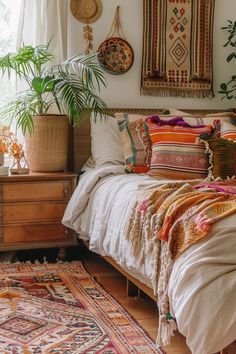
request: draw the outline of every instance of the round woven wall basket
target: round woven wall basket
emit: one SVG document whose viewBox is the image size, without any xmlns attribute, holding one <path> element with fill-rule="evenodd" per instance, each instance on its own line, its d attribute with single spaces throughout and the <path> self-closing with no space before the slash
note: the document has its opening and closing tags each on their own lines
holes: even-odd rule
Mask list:
<svg viewBox="0 0 236 354">
<path fill-rule="evenodd" d="M 26 145 L 26 157 L 30 170 L 34 172 L 49 172 L 66 171 L 67 167 L 68 142 L 69 132 L 69 121 L 66 115 L 49 114 L 47 115 L 33 116 L 34 130 L 32 135 L 27 134 L 25 139 Z"/>
</svg>

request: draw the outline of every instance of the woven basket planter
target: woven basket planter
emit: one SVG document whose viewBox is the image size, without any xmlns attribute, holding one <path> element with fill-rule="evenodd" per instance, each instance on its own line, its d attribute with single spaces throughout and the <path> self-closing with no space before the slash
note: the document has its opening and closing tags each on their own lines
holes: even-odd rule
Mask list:
<svg viewBox="0 0 236 354">
<path fill-rule="evenodd" d="M 0 151 L 0 166 L 3 166 L 4 164 L 4 152 Z"/>
<path fill-rule="evenodd" d="M 26 144 L 26 157 L 30 170 L 34 172 L 49 172 L 66 171 L 67 167 L 68 144 L 69 130 L 69 121 L 67 116 L 54 114 L 44 114 L 46 115 L 33 116 L 34 130 L 31 136 L 28 133 L 25 140 Z"/>
</svg>

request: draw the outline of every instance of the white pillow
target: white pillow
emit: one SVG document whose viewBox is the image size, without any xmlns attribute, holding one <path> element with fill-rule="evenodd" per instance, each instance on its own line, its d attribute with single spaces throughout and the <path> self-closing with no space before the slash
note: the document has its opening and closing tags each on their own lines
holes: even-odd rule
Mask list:
<svg viewBox="0 0 236 354">
<path fill-rule="evenodd" d="M 174 116 L 177 117 L 183 117 L 183 118 L 188 124 L 192 125 L 211 124 L 204 121 L 200 115 L 196 115 L 185 112 L 180 110 L 174 109 L 168 109 L 169 114 Z"/>
<path fill-rule="evenodd" d="M 236 119 L 236 114 L 232 112 L 228 111 L 224 112 L 212 113 L 204 115 L 205 114 L 199 114 L 194 118 L 194 115 L 186 112 L 174 109 L 168 109 L 169 113 L 174 115 L 177 116 L 182 116 L 186 122 L 190 123 L 191 125 L 190 119 L 195 119 L 197 120 L 197 123 L 194 124 L 206 124 L 204 125 L 210 124 L 212 125 L 216 119 L 220 119 L 222 121 L 226 122 L 230 122 L 232 117 L 232 119 Z"/>
<path fill-rule="evenodd" d="M 215 121 L 214 120 L 218 119 L 222 122 L 231 122 L 231 119 L 236 119 L 236 114 L 232 112 L 228 111 L 229 112 L 222 112 L 205 115 L 207 116 L 204 119 L 204 123 L 206 120 L 207 124 L 211 124 Z"/>
<path fill-rule="evenodd" d="M 188 117 L 189 116 L 191 117 L 192 115 L 186 112 L 176 109 L 173 109 L 171 108 L 166 110 L 169 112 L 168 114 L 176 116 L 186 117 L 186 116 Z"/>
<path fill-rule="evenodd" d="M 116 118 L 110 116 L 96 117 L 96 123 L 93 115 L 91 118 L 91 136 L 92 140 L 91 143 L 91 147 L 92 155 L 95 161 L 96 166 L 109 165 L 113 164 L 116 165 L 120 164 L 124 164 L 124 155 L 120 136 L 118 123 Z"/>
</svg>

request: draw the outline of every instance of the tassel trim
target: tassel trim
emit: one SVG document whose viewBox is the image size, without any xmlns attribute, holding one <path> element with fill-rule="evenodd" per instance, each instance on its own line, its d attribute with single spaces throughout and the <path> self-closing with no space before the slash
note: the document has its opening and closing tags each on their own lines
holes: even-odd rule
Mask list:
<svg viewBox="0 0 236 354">
<path fill-rule="evenodd" d="M 155 96 L 164 97 L 172 97 L 191 98 L 206 98 L 211 99 L 215 97 L 214 93 L 211 89 L 204 91 L 199 91 L 183 90 L 174 90 L 170 88 L 169 89 L 161 88 L 147 88 L 141 87 L 140 92 L 141 95 Z"/>
<path fill-rule="evenodd" d="M 171 315 L 170 313 L 166 313 L 166 314 L 160 316 L 159 321 L 159 327 L 158 331 L 157 342 L 156 340 L 157 345 L 163 345 L 165 346 L 170 345 L 172 336 L 174 335 L 174 331 L 178 330 L 177 329 L 177 326 L 175 320 Z"/>
</svg>

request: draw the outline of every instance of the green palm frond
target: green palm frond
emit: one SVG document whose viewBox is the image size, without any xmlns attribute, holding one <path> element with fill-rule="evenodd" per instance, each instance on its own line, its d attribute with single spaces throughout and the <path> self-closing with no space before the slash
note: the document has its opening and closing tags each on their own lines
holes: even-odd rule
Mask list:
<svg viewBox="0 0 236 354">
<path fill-rule="evenodd" d="M 28 45 L 18 49 L 16 53 L 9 53 L 1 58 L 0 59 L 0 68 L 3 76 L 7 70 L 9 78 L 11 74 L 14 71 L 18 77 L 23 79 L 32 75 L 37 76 L 37 74 L 41 73 L 43 65 L 53 60 L 55 56 L 48 49 L 47 45 L 39 45 L 35 47 Z"/>
<path fill-rule="evenodd" d="M 68 113 L 69 118 L 73 123 L 75 125 L 79 123 L 81 119 L 84 110 L 93 110 L 96 115 L 104 110 L 106 106 L 104 102 L 95 94 L 88 89 L 83 86 L 82 82 L 76 81 L 74 77 L 72 80 L 68 80 L 61 83 L 61 90 L 60 88 L 61 93 L 60 97 L 65 109 Z"/>
<path fill-rule="evenodd" d="M 97 54 L 90 54 L 85 56 L 75 56 L 70 59 L 62 65 L 57 66 L 57 69 L 60 74 L 64 73 L 67 77 L 72 74 L 75 74 L 80 77 L 81 81 L 93 91 L 96 87 L 100 90 L 100 85 L 106 86 L 106 82 L 105 75 L 98 62 L 97 58 Z M 96 84 L 97 85 L 93 84 L 95 79 Z"/>
<path fill-rule="evenodd" d="M 67 114 L 71 123 L 74 125 L 78 124 L 87 110 L 94 111 L 95 115 L 102 114 L 106 106 L 102 99 L 99 98 L 96 92 L 100 92 L 101 86 L 106 86 L 106 82 L 105 75 L 97 60 L 97 54 L 83 55 L 85 56 L 78 55 L 73 57 L 64 63 L 53 67 L 51 70 L 46 67 L 54 58 L 54 54 L 49 51 L 49 44 L 47 45 L 39 45 L 35 47 L 28 45 L 24 45 L 18 49 L 16 53 L 10 53 L 0 58 L 0 74 L 9 76 L 14 72 L 18 78 L 25 80 L 28 85 L 28 89 L 16 96 L 15 100 L 11 102 L 0 110 L 0 118 L 2 121 L 16 119 L 17 126 L 21 127 L 24 134 L 27 130 L 31 133 L 33 130 L 33 115 L 46 114 L 53 105 L 57 107 L 59 112 Z"/>
</svg>

